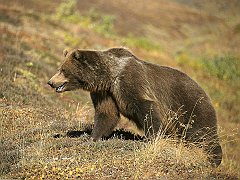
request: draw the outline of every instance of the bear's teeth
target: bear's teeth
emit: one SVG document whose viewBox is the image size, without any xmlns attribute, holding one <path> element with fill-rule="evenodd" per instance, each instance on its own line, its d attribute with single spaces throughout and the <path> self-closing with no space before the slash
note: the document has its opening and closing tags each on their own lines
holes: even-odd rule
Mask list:
<svg viewBox="0 0 240 180">
<path fill-rule="evenodd" d="M 62 85 L 60 88 L 60 91 L 62 91 L 63 87 Z"/>
<path fill-rule="evenodd" d="M 63 90 L 64 86 L 65 85 L 62 85 L 56 89 L 58 90 L 56 91 L 61 92 Z"/>
</svg>

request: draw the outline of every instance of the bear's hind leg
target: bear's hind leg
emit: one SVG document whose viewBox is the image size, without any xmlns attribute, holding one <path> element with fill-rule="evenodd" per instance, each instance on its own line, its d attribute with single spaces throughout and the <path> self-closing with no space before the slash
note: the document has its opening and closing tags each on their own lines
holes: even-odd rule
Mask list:
<svg viewBox="0 0 240 180">
<path fill-rule="evenodd" d="M 120 114 L 118 110 L 115 102 L 110 95 L 106 92 L 99 92 L 97 93 L 91 93 L 91 97 L 94 105 L 95 111 L 94 126 L 92 134 L 92 137 L 94 141 L 101 139 L 102 137 L 106 137 L 111 134 L 114 129 L 119 121 L 120 117 Z"/>
<path fill-rule="evenodd" d="M 217 133 L 217 130 L 212 129 L 209 131 L 208 129 L 210 128 L 202 128 L 202 130 L 198 130 L 197 133 L 193 133 L 193 131 L 189 131 L 187 134 L 186 140 L 192 142 L 198 146 L 203 147 L 204 152 L 208 155 L 208 159 L 210 163 L 213 167 L 218 167 L 220 164 L 222 160 L 222 150 Z"/>
<path fill-rule="evenodd" d="M 220 144 L 218 143 L 220 142 L 210 142 L 210 144 L 209 142 L 205 148 L 204 146 L 204 150 L 208 155 L 208 159 L 210 163 L 213 167 L 217 167 L 221 164 L 222 158 L 222 149 Z"/>
</svg>

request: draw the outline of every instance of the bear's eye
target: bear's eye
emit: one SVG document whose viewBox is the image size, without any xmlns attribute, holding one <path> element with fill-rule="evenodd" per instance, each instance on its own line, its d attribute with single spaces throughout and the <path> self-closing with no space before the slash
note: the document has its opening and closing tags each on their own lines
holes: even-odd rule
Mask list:
<svg viewBox="0 0 240 180">
<path fill-rule="evenodd" d="M 83 59 L 83 53 L 82 53 L 78 50 L 76 51 L 75 51 L 73 55 L 76 60 L 80 60 Z"/>
<path fill-rule="evenodd" d="M 61 73 L 65 74 L 66 73 L 66 69 L 63 69 L 62 67 L 61 72 Z"/>
</svg>

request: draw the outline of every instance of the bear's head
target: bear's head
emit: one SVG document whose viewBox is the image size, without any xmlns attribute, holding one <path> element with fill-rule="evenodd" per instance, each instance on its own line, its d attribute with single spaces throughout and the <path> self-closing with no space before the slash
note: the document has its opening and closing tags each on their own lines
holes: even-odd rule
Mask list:
<svg viewBox="0 0 240 180">
<path fill-rule="evenodd" d="M 63 53 L 64 57 L 64 61 L 57 72 L 48 82 L 51 87 L 56 89 L 56 92 L 60 93 L 66 91 L 70 91 L 75 90 L 80 88 L 89 91 L 95 91 L 100 90 L 107 87 L 108 81 L 110 74 L 109 70 L 106 66 L 100 52 L 91 50 L 74 50 L 69 52 L 65 49 Z"/>
</svg>

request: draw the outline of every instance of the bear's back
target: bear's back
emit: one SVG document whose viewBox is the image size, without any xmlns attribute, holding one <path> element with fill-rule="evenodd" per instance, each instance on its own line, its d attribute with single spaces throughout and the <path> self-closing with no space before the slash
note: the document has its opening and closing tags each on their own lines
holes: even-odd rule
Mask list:
<svg viewBox="0 0 240 180">
<path fill-rule="evenodd" d="M 191 78 L 186 74 L 183 72 L 173 68 L 165 66 L 161 66 L 149 63 L 144 62 L 144 66 L 145 66 L 147 70 L 146 69 L 147 76 L 146 76 L 151 83 L 150 84 L 155 91 L 156 89 L 156 93 L 159 92 L 164 93 L 165 92 L 169 95 L 180 98 L 180 99 L 184 97 L 185 98 L 206 97 L 208 98 L 206 94 L 202 88 L 198 85 L 198 83 Z"/>
<path fill-rule="evenodd" d="M 195 115 L 197 120 L 198 121 L 202 121 L 202 123 L 198 123 L 198 125 L 203 126 L 207 124 L 214 126 L 216 122 L 215 111 L 208 96 L 205 92 L 199 85 L 197 82 L 192 79 L 186 74 L 176 69 L 165 66 L 161 66 L 149 63 L 143 61 L 144 66 L 147 70 L 146 71 L 147 82 L 148 88 L 152 94 L 148 94 L 148 97 L 152 97 L 152 99 L 156 101 L 160 104 L 161 108 L 165 108 L 165 112 L 170 109 L 175 112 L 179 111 L 179 109 L 186 111 L 185 118 L 187 120 L 189 120 L 190 116 Z M 212 119 L 212 122 L 206 123 L 209 119 L 208 118 Z"/>
</svg>

